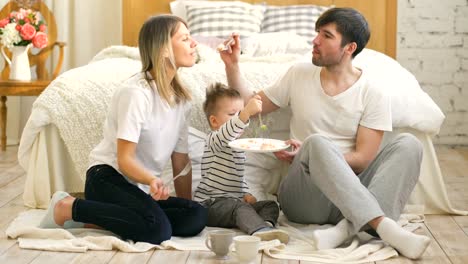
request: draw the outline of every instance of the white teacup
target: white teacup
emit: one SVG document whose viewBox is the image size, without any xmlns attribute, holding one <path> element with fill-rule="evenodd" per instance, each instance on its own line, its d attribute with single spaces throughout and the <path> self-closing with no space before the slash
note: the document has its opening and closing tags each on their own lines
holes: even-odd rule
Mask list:
<svg viewBox="0 0 468 264">
<path fill-rule="evenodd" d="M 235 233 L 234 231 L 226 230 L 213 230 L 208 233 L 205 240 L 205 244 L 211 251 L 215 253 L 217 258 L 220 259 L 227 259 L 227 256 L 230 251 L 230 247 L 232 243 Z"/>
<path fill-rule="evenodd" d="M 243 236 L 238 236 L 234 237 L 234 245 L 236 253 L 238 260 L 242 263 L 248 263 L 252 262 L 256 259 L 258 252 L 260 244 L 261 239 L 258 237 L 254 236 L 242 235 Z"/>
</svg>

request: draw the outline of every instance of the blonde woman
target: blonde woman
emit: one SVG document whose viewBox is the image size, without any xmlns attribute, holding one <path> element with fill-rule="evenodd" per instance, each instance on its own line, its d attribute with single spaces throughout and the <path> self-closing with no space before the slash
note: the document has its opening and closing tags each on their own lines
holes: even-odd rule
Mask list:
<svg viewBox="0 0 468 264">
<path fill-rule="evenodd" d="M 46 228 L 94 227 L 109 230 L 125 239 L 159 244 L 173 236 L 193 236 L 199 233 L 205 226 L 207 215 L 206 208 L 191 200 L 191 172 L 175 181 L 176 197 L 169 197 L 168 188 L 159 177 L 168 161 L 172 159 L 172 167 L 175 175 L 179 174 L 186 166 L 190 166 L 188 154 L 188 120 L 190 93 L 179 83 L 176 70 L 180 67 L 192 67 L 195 62 L 195 49 L 197 42 L 191 38 L 190 33 L 185 22 L 176 16 L 160 15 L 151 18 L 144 23 L 139 35 L 139 46 L 142 65 L 142 72 L 131 77 L 116 91 L 111 101 L 107 118 L 104 125 L 104 138 L 93 150 L 90 155 L 90 166 L 87 172 L 85 188 L 85 200 L 72 197 L 64 192 L 58 192 L 53 195 L 47 214 L 39 226 Z"/>
</svg>

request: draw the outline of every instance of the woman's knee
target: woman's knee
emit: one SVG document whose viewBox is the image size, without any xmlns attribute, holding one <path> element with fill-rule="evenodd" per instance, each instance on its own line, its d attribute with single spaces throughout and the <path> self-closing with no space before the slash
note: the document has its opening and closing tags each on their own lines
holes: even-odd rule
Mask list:
<svg viewBox="0 0 468 264">
<path fill-rule="evenodd" d="M 142 228 L 138 235 L 139 239 L 135 239 L 138 241 L 147 242 L 152 244 L 156 244 L 158 245 L 162 243 L 163 241 L 170 240 L 172 235 L 172 228 L 170 223 L 168 219 L 167 218 L 165 219 L 161 219 L 148 224 L 147 226 Z"/>
<path fill-rule="evenodd" d="M 208 214 L 208 210 L 204 207 L 198 203 L 194 202 L 191 203 L 193 203 L 190 207 L 190 211 L 188 211 L 186 219 L 187 224 L 180 236 L 194 236 L 200 233 L 205 227 L 207 222 Z"/>
<path fill-rule="evenodd" d="M 204 207 L 198 203 L 196 203 L 193 207 L 192 217 L 193 221 L 192 234 L 190 235 L 196 235 L 202 231 L 205 228 L 208 216 L 208 212 L 207 208 Z"/>
</svg>

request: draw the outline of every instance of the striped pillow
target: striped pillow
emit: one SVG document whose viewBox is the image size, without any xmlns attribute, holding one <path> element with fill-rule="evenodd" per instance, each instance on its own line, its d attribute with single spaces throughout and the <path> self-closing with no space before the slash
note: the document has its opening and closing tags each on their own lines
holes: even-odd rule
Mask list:
<svg viewBox="0 0 468 264">
<path fill-rule="evenodd" d="M 210 6 L 190 5 L 186 6 L 187 14 L 187 22 L 192 35 L 196 35 L 213 36 L 223 38 L 230 36 L 232 32 L 237 32 L 242 36 L 248 36 L 260 32 L 261 23 L 263 18 L 265 7 L 264 5 L 251 5 L 246 3 L 238 4 L 227 4 L 223 6 Z"/>
<path fill-rule="evenodd" d="M 321 14 L 331 7 L 312 5 L 294 5 L 290 6 L 267 6 L 264 16 L 264 19 L 261 25 L 261 33 L 272 32 L 293 32 L 306 38 L 310 44 L 316 35 L 315 27 L 315 23 Z"/>
</svg>

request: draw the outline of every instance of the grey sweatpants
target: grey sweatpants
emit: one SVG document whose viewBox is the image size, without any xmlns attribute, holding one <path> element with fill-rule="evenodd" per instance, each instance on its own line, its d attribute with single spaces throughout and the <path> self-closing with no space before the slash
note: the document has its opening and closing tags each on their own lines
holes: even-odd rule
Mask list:
<svg viewBox="0 0 468 264">
<path fill-rule="evenodd" d="M 368 222 L 377 217 L 384 215 L 394 220 L 398 219 L 419 177 L 422 154 L 422 145 L 412 134 L 404 133 L 399 135 L 384 147 L 377 156 L 365 170 L 357 176 L 345 160 L 339 148 L 328 138 L 318 135 L 312 135 L 305 140 L 289 169 L 288 174 L 282 182 L 279 189 L 279 200 L 282 210 L 289 220 L 300 223 L 317 224 L 337 224 L 343 217 L 352 222 L 354 234 L 360 231 L 369 229 Z"/>
<path fill-rule="evenodd" d="M 204 201 L 200 203 L 208 209 L 208 215 L 207 226 L 230 228 L 237 227 L 246 233 L 250 235 L 259 229 L 270 226 L 265 221 L 269 222 L 275 226 L 279 215 L 279 208 L 276 202 L 272 201 L 260 201 L 253 204 L 252 205 L 235 198 L 225 197 L 220 198 L 216 198 Z"/>
</svg>

